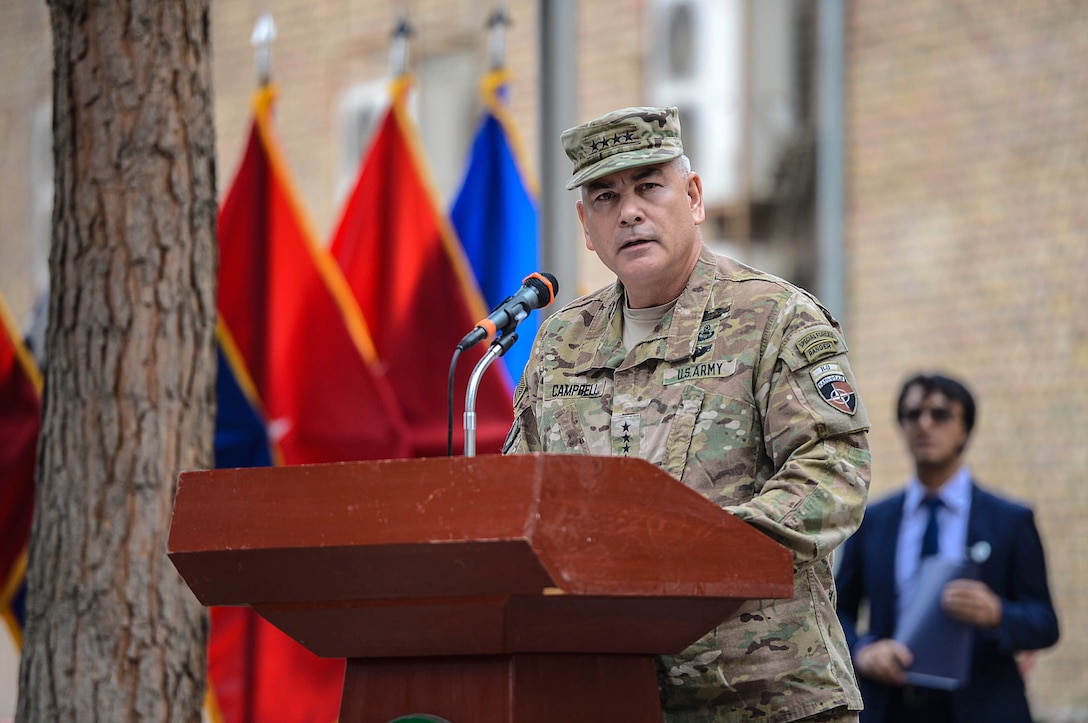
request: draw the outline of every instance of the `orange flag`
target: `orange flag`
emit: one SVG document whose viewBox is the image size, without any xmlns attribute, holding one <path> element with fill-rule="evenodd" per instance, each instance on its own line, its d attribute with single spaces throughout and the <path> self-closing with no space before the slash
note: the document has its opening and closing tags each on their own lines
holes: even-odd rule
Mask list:
<svg viewBox="0 0 1088 723">
<path fill-rule="evenodd" d="M 253 395 L 267 416 L 272 440 L 287 464 L 313 463 L 412 456 L 406 424 L 391 389 L 379 370 L 374 347 L 360 313 L 335 262 L 318 244 L 296 194 L 270 121 L 275 88 L 267 86 L 257 91 L 253 100 L 254 116 L 245 155 L 219 212 L 219 313 L 231 339 L 232 361 L 245 368 Z M 345 661 L 318 658 L 247 608 L 214 608 L 208 666 L 211 683 L 212 715 L 225 723 L 259 723 L 272 720 L 288 723 L 332 723 L 338 715 Z"/>
<path fill-rule="evenodd" d="M 416 456 L 445 455 L 447 434 L 447 382 L 451 359 L 458 342 L 488 313 L 452 226 L 441 210 L 406 103 L 412 81 L 405 75 L 392 82 L 392 104 L 378 126 L 330 246 L 370 327 L 378 353 L 412 431 Z M 511 384 L 499 364 L 484 374 L 477 396 L 477 452 L 498 453 L 512 420 Z M 453 397 L 455 408 L 462 411 L 469 372 L 487 349 L 483 343 L 462 355 Z M 454 414 L 454 452 L 463 448 L 461 417 Z"/>
<path fill-rule="evenodd" d="M 36 451 L 40 425 L 42 378 L 39 371 L 21 337 L 2 296 L 0 296 L 0 611 L 16 644 L 21 645 L 24 615 L 26 556 L 33 510 Z"/>
</svg>

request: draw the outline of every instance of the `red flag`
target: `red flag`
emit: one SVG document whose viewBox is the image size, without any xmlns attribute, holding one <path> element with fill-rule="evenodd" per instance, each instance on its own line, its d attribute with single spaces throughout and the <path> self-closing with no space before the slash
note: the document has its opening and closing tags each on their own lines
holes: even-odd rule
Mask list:
<svg viewBox="0 0 1088 723">
<path fill-rule="evenodd" d="M 247 607 L 212 607 L 211 612 L 211 633 L 208 650 L 209 705 L 211 717 L 218 723 L 262 723 L 269 720 L 284 723 L 334 723 L 337 719 L 342 691 L 344 659 L 319 659 Z"/>
<path fill-rule="evenodd" d="M 271 124 L 271 112 L 276 90 L 265 86 L 253 96 L 254 119 L 243 159 L 219 213 L 219 312 L 269 422 L 272 437 L 287 464 L 295 464 L 411 456 L 407 428 L 392 391 L 377 365 L 373 342 L 340 271 L 328 253 L 320 248 L 293 186 Z M 246 608 L 213 609 L 209 661 L 213 714 L 226 723 L 256 723 L 272 720 L 288 723 L 331 723 L 338 715 L 344 668 L 343 659 L 320 659 Z"/>
<path fill-rule="evenodd" d="M 0 296 L 0 615 L 4 618 L 17 645 L 21 645 L 27 545 L 31 526 L 34 496 L 34 476 L 37 443 L 40 429 L 40 401 L 42 385 L 41 375 L 21 337 L 2 296 Z"/>
<path fill-rule="evenodd" d="M 341 273 L 325 250 L 320 248 L 293 189 L 270 119 L 274 90 L 266 87 L 254 95 L 254 121 L 243 161 L 219 214 L 219 311 L 233 337 L 270 420 L 274 440 L 279 444 L 287 464 L 356 460 L 410 456 L 407 427 L 391 388 L 381 375 L 373 342 Z"/>
<path fill-rule="evenodd" d="M 403 76 L 392 83 L 392 103 L 376 131 L 330 246 L 370 327 L 377 350 L 412 431 L 417 456 L 445 455 L 447 430 L 446 409 L 448 369 L 456 344 L 488 313 L 452 226 L 439 208 L 417 135 L 406 106 L 411 80 Z M 481 453 L 498 453 L 512 420 L 510 382 L 498 365 L 483 376 L 477 399 L 477 450 Z M 453 400 L 461 410 L 469 372 L 487 349 L 483 344 L 463 354 Z M 455 423 L 455 440 L 461 427 Z"/>
</svg>

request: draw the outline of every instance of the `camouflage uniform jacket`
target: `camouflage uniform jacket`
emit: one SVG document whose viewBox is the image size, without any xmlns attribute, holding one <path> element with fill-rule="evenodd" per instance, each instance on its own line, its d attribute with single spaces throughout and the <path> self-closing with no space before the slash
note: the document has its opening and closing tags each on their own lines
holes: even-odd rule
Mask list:
<svg viewBox="0 0 1088 723">
<path fill-rule="evenodd" d="M 621 343 L 623 289 L 619 283 L 572 302 L 543 323 L 515 397 L 515 420 L 503 452 L 511 453 L 543 452 L 639 456 L 651 462 L 790 549 L 794 557 L 795 591 L 793 599 L 748 601 L 739 612 L 677 656 L 664 656 L 657 661 L 666 720 L 731 721 L 790 721 L 839 706 L 862 707 L 843 633 L 835 613 L 831 552 L 859 526 L 866 500 L 870 470 L 867 414 L 857 396 L 838 324 L 810 295 L 784 281 L 703 249 L 685 290 L 654 331 L 628 354 Z"/>
</svg>

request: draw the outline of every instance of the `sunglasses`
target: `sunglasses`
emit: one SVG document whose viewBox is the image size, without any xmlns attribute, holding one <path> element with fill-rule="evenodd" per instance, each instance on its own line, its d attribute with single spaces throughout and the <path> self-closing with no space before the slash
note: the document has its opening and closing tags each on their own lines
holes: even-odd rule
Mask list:
<svg viewBox="0 0 1088 723">
<path fill-rule="evenodd" d="M 901 418 L 906 422 L 914 424 L 918 422 L 923 415 L 928 415 L 934 424 L 943 424 L 951 420 L 954 415 L 952 410 L 947 408 L 919 409 L 915 408 L 904 411 Z"/>
</svg>

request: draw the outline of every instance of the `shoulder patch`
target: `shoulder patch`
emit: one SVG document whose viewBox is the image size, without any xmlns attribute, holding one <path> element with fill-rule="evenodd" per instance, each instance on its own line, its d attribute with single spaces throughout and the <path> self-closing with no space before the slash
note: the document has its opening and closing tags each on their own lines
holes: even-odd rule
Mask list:
<svg viewBox="0 0 1088 723">
<path fill-rule="evenodd" d="M 813 363 L 825 357 L 838 353 L 840 349 L 839 337 L 830 329 L 817 329 L 806 333 L 799 338 L 796 343 L 797 351 L 804 356 L 809 363 Z"/>
<path fill-rule="evenodd" d="M 816 387 L 824 401 L 834 408 L 849 415 L 854 415 L 857 408 L 857 394 L 839 365 L 834 363 L 828 363 L 817 366 L 810 371 L 810 375 Z"/>
</svg>

